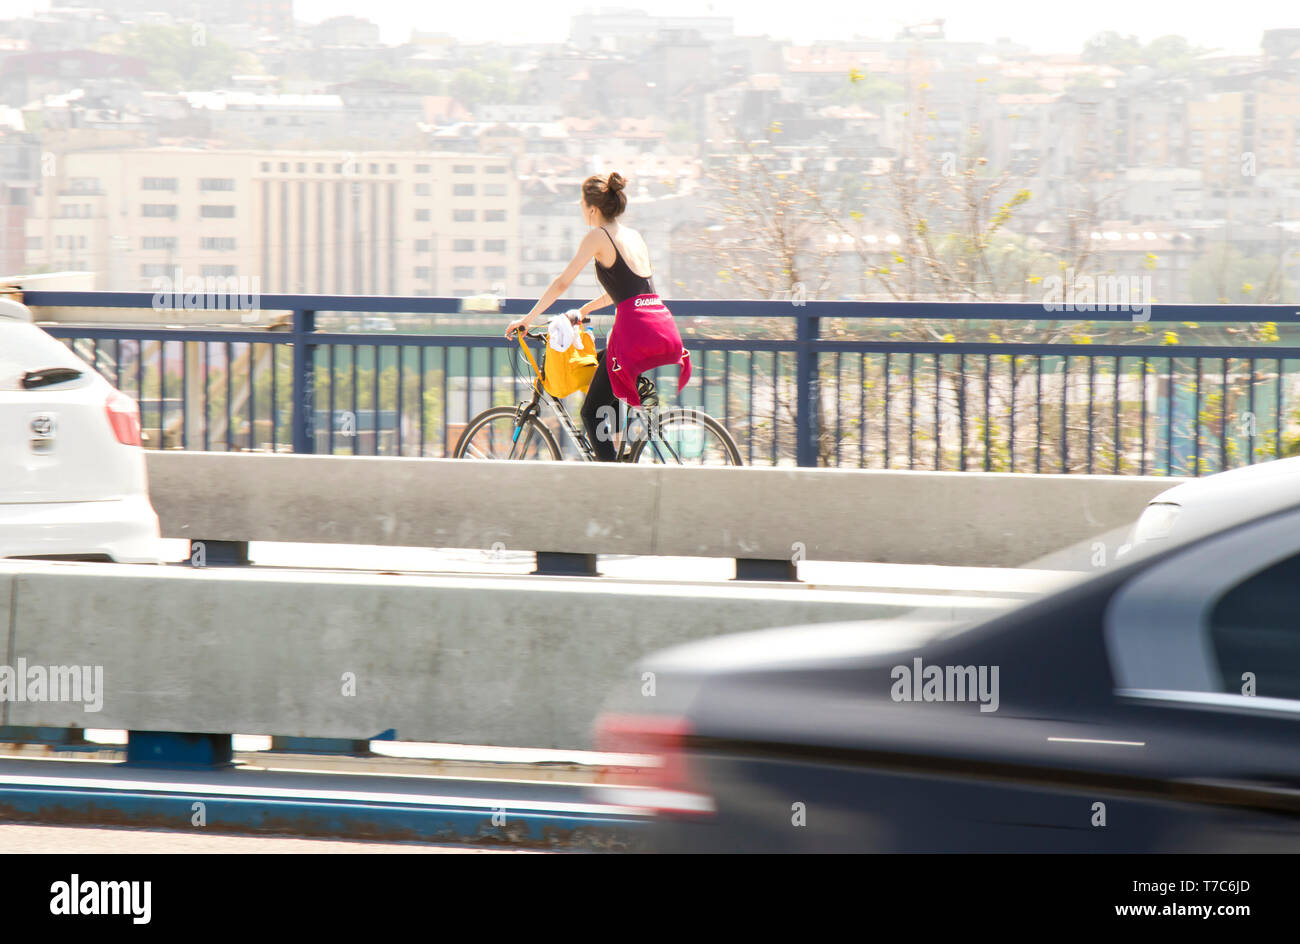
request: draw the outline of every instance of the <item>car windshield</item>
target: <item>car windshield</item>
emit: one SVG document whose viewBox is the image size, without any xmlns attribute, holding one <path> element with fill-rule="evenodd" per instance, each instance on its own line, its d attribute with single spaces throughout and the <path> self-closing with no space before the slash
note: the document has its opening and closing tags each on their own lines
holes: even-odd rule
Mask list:
<svg viewBox="0 0 1300 944">
<path fill-rule="evenodd" d="M 24 390 L 23 377 L 29 372 L 49 370 L 53 368 L 64 368 L 84 372 L 89 367 L 60 342 L 36 326 L 25 323 L 0 323 L 0 390 Z"/>
</svg>

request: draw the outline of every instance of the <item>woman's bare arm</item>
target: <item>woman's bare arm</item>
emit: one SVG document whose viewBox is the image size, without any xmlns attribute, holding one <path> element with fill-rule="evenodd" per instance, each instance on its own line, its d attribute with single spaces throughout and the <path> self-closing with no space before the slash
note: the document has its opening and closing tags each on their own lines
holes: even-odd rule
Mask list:
<svg viewBox="0 0 1300 944">
<path fill-rule="evenodd" d="M 579 310 L 584 317 L 591 312 L 608 306 L 612 304 L 612 300 L 607 291 L 597 298 L 583 305 Z"/>
<path fill-rule="evenodd" d="M 595 254 L 597 248 L 600 244 L 599 239 L 595 234 L 596 230 L 592 229 L 585 235 L 573 257 L 559 276 L 554 279 L 527 315 L 523 318 L 511 323 L 507 330 L 508 335 L 520 326 L 526 329 L 556 301 L 564 293 Z"/>
</svg>

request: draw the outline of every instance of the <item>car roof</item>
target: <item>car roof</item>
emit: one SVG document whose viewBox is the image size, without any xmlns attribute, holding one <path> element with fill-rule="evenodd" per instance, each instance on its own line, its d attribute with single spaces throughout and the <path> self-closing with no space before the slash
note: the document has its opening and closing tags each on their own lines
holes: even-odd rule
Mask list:
<svg viewBox="0 0 1300 944">
<path fill-rule="evenodd" d="M 1211 496 L 1222 491 L 1247 487 L 1269 491 L 1288 492 L 1293 495 L 1300 494 L 1300 456 L 1257 463 L 1208 476 L 1191 479 L 1181 483 L 1159 494 L 1151 501 L 1179 503 L 1203 496 Z"/>
<path fill-rule="evenodd" d="M 30 323 L 33 319 L 30 309 L 21 303 L 11 298 L 0 296 L 0 320 L 10 320 Z"/>
<path fill-rule="evenodd" d="M 1149 504 L 1173 503 L 1182 507 L 1175 528 L 1177 532 L 1202 533 L 1283 510 L 1300 504 L 1300 457 L 1290 457 L 1256 464 L 1184 482 L 1157 495 Z"/>
</svg>

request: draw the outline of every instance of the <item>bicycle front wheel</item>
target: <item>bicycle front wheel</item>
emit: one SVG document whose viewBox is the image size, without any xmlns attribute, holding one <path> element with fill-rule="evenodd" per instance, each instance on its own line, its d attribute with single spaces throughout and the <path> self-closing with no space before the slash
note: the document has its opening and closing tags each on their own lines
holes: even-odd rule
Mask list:
<svg viewBox="0 0 1300 944">
<path fill-rule="evenodd" d="M 657 431 L 641 428 L 638 440 L 632 447 L 630 461 L 643 463 L 718 466 L 741 466 L 743 462 L 739 448 L 722 423 L 702 412 L 688 408 L 675 408 L 660 411 Z"/>
<path fill-rule="evenodd" d="M 453 452 L 453 458 L 557 461 L 561 460 L 561 450 L 550 430 L 536 417 L 531 417 L 521 426 L 517 426 L 517 408 L 508 406 L 490 408 L 474 417 L 461 435 Z"/>
</svg>

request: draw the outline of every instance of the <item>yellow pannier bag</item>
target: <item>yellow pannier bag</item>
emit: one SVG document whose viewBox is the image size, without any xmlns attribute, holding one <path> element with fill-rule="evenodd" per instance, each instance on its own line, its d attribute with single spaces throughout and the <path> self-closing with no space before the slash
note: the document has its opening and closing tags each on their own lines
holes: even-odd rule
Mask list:
<svg viewBox="0 0 1300 944">
<path fill-rule="evenodd" d="M 548 342 L 544 362 L 544 372 L 538 371 L 537 365 L 523 337 L 523 332 L 519 333 L 519 341 L 534 370 L 541 373 L 543 386 L 547 393 L 557 398 L 562 398 L 578 391 L 587 391 L 598 365 L 594 337 L 589 331 L 581 330 L 575 344 L 565 351 L 556 351 Z"/>
</svg>

